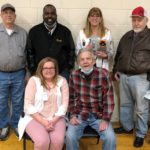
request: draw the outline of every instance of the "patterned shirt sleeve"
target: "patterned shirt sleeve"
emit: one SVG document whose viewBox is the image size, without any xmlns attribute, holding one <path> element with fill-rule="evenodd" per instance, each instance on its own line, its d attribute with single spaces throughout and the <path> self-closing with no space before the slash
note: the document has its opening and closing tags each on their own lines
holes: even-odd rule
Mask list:
<svg viewBox="0 0 150 150">
<path fill-rule="evenodd" d="M 74 81 L 74 76 L 73 72 L 70 76 L 69 87 L 69 103 L 68 112 L 69 110 L 71 117 L 73 115 L 77 115 L 78 113 L 76 106 L 77 106 L 77 102 L 75 101 L 77 101 L 75 88 Z"/>
<path fill-rule="evenodd" d="M 103 112 L 102 119 L 107 120 L 105 121 L 110 121 L 114 108 L 114 100 L 113 89 L 112 82 L 111 78 L 109 74 L 106 70 L 103 70 L 102 73 L 102 84 L 103 88 L 102 91 L 103 107 Z"/>
</svg>

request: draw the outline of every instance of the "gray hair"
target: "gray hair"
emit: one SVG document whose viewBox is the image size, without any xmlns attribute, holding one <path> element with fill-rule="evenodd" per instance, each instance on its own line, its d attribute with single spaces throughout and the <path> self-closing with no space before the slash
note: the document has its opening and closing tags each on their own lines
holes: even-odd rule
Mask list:
<svg viewBox="0 0 150 150">
<path fill-rule="evenodd" d="M 94 54 L 92 49 L 91 49 L 83 48 L 85 49 L 80 49 L 78 54 L 77 55 L 77 63 L 79 60 L 80 55 L 84 52 L 88 52 L 92 55 L 92 59 L 95 60 L 96 58 L 96 56 Z"/>
</svg>

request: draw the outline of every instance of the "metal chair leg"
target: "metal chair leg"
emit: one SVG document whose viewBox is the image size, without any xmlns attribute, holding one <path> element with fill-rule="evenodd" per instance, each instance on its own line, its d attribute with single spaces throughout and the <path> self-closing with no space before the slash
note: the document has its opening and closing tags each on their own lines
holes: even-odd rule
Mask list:
<svg viewBox="0 0 150 150">
<path fill-rule="evenodd" d="M 26 150 L 26 138 L 23 138 L 23 150 Z"/>
</svg>

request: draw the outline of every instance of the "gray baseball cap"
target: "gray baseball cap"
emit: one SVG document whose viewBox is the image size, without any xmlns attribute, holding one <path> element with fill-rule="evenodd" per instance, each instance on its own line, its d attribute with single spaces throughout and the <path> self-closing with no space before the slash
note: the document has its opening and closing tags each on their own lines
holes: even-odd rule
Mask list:
<svg viewBox="0 0 150 150">
<path fill-rule="evenodd" d="M 10 9 L 15 12 L 15 7 L 12 5 L 8 3 L 7 3 L 1 6 L 1 12 L 5 10 L 6 9 Z"/>
</svg>

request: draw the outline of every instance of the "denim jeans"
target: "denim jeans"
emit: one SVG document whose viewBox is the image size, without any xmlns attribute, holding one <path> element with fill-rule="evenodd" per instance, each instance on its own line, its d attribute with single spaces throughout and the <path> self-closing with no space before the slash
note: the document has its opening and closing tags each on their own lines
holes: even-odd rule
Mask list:
<svg viewBox="0 0 150 150">
<path fill-rule="evenodd" d="M 24 88 L 25 70 L 19 70 L 21 71 L 11 72 L 0 72 L 0 128 L 3 128 L 9 125 L 13 128 L 17 128 L 18 124 L 18 121 L 20 117 L 21 113 L 23 109 L 23 104 Z M 10 113 L 9 107 L 8 102 L 9 104 L 9 100 L 11 101 L 12 113 Z"/>
<path fill-rule="evenodd" d="M 148 128 L 147 123 L 148 122 L 149 104 L 148 100 L 145 99 L 144 96 L 149 88 L 149 81 L 147 81 L 147 74 L 133 75 L 129 76 L 131 75 L 122 74 L 121 72 L 120 77 L 120 100 L 121 98 L 120 105 L 120 120 L 123 127 L 128 131 L 134 128 L 134 112 L 135 114 L 135 122 L 136 136 L 144 138 L 147 133 Z"/>
<path fill-rule="evenodd" d="M 116 138 L 112 127 L 110 123 L 109 124 L 108 128 L 104 131 L 99 131 L 99 124 L 100 124 L 102 120 L 98 119 L 96 119 L 90 112 L 88 119 L 86 121 L 82 120 L 80 116 L 78 116 L 80 123 L 79 125 L 73 125 L 69 124 L 68 127 L 66 134 L 66 150 L 79 150 L 79 139 L 82 137 L 84 129 L 87 125 L 89 125 L 98 132 L 99 135 L 101 140 L 103 141 L 103 150 L 116 150 Z"/>
</svg>

